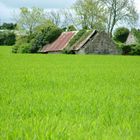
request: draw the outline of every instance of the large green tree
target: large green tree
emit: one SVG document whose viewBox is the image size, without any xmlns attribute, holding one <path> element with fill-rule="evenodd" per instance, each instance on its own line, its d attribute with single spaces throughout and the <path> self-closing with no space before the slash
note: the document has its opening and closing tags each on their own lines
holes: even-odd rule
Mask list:
<svg viewBox="0 0 140 140">
<path fill-rule="evenodd" d="M 118 24 L 122 24 L 126 23 L 134 25 L 135 23 L 138 19 L 138 15 L 135 7 L 134 0 L 100 0 L 100 1 L 106 10 L 107 11 L 106 15 L 107 21 L 107 31 L 110 36 L 111 37 L 112 37 L 112 33 L 114 29 L 114 27 Z"/>
<path fill-rule="evenodd" d="M 44 11 L 43 9 L 37 8 L 34 7 L 30 9 L 23 7 L 24 8 L 20 8 L 20 13 L 17 19 L 17 21 L 18 29 L 22 31 L 22 30 L 25 31 L 26 31 L 26 33 L 30 36 L 28 37 L 32 36 L 33 32 L 34 34 L 34 29 L 41 24 L 46 20 L 45 16 Z"/>
<path fill-rule="evenodd" d="M 82 28 L 97 29 L 101 30 L 105 28 L 105 20 L 106 20 L 105 16 L 105 12 L 104 8 L 101 4 L 99 0 L 76 0 L 76 1 L 73 6 L 74 11 L 75 10 L 77 17 L 79 25 L 83 26 L 82 27 Z"/>
</svg>

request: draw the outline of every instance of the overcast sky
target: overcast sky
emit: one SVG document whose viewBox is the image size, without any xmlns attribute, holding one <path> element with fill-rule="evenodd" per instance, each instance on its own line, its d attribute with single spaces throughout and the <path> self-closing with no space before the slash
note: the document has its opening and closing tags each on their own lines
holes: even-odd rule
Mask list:
<svg viewBox="0 0 140 140">
<path fill-rule="evenodd" d="M 12 20 L 13 11 L 16 9 L 19 9 L 21 7 L 34 7 L 47 8 L 51 8 L 49 9 L 54 8 L 52 9 L 57 8 L 67 8 L 71 6 L 74 2 L 76 0 L 0 0 L 0 22 L 8 22 Z M 139 13 L 140 13 L 140 0 L 135 0 L 136 6 Z"/>
</svg>

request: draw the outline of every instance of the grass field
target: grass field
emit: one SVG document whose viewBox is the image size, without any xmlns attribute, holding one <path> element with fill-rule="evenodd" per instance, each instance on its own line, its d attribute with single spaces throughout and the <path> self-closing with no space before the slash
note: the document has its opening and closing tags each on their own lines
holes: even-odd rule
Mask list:
<svg viewBox="0 0 140 140">
<path fill-rule="evenodd" d="M 12 54 L 10 51 L 10 47 L 0 47 L 0 140 L 140 140 L 140 57 L 122 56 L 108 56 L 86 55 L 62 55 L 20 54 Z"/>
</svg>

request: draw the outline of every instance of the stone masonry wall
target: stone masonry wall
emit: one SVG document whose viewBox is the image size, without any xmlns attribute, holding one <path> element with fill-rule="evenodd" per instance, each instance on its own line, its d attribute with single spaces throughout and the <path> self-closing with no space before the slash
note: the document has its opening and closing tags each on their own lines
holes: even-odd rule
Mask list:
<svg viewBox="0 0 140 140">
<path fill-rule="evenodd" d="M 86 42 L 88 43 L 84 45 L 80 50 L 75 53 L 79 54 L 93 54 L 91 53 L 98 54 L 118 54 L 118 51 L 115 44 L 114 43 L 108 36 L 105 32 L 101 32 L 99 33 L 98 33 L 89 40 L 91 41 Z"/>
</svg>

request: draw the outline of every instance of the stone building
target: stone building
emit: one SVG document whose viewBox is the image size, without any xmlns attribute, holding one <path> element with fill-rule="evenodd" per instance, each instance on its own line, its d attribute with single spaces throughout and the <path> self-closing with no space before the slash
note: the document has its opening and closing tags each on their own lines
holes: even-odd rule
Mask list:
<svg viewBox="0 0 140 140">
<path fill-rule="evenodd" d="M 133 45 L 137 43 L 137 39 L 134 35 L 133 33 L 129 33 L 128 37 L 125 43 L 127 45 Z"/>
<path fill-rule="evenodd" d="M 103 32 L 99 32 L 95 30 L 96 31 L 94 31 L 84 40 L 79 44 L 73 47 L 72 50 L 74 52 L 76 53 L 74 54 L 118 54 L 118 52 L 117 48 L 115 44 L 112 40 L 107 34 L 108 33 Z"/>
</svg>

